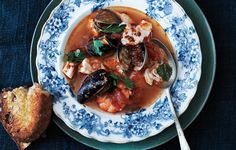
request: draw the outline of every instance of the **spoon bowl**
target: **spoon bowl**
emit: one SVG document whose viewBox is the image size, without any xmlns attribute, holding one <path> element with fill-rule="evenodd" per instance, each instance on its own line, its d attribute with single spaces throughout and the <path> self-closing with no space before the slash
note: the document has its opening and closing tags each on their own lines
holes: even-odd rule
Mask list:
<svg viewBox="0 0 236 150">
<path fill-rule="evenodd" d="M 161 49 L 162 50 L 163 50 L 167 57 L 168 61 L 169 64 L 172 69 L 172 73 L 170 79 L 167 81 L 165 81 L 163 86 L 164 88 L 168 88 L 172 86 L 176 79 L 177 73 L 177 65 L 174 58 L 171 53 L 169 49 L 158 39 L 152 39 L 152 43 L 154 43 L 154 44 L 159 46 Z"/>
<path fill-rule="evenodd" d="M 176 112 L 171 99 L 170 89 L 174 83 L 176 79 L 177 73 L 177 66 L 175 60 L 172 55 L 170 51 L 160 40 L 156 39 L 152 39 L 152 42 L 157 45 L 163 50 L 167 57 L 168 61 L 169 64 L 172 69 L 172 73 L 170 79 L 168 81 L 164 82 L 164 86 L 166 94 L 168 99 L 168 103 L 170 107 L 173 118 L 175 123 L 178 136 L 180 144 L 180 146 L 181 150 L 190 150 L 190 148 L 187 141 L 185 137 L 181 126 L 177 116 L 176 113 Z"/>
</svg>

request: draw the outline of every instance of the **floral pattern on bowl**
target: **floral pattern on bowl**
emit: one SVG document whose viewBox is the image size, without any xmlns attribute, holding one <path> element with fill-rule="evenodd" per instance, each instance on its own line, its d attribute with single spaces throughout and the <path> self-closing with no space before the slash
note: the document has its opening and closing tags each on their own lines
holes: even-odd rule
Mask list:
<svg viewBox="0 0 236 150">
<path fill-rule="evenodd" d="M 137 1 L 133 0 L 63 0 L 54 10 L 42 29 L 41 36 L 38 42 L 37 57 L 36 63 L 38 72 L 38 79 L 45 89 L 51 92 L 54 97 L 53 109 L 56 115 L 60 118 L 72 129 L 87 137 L 96 139 L 104 142 L 123 143 L 135 141 L 139 141 L 159 133 L 173 123 L 172 116 L 169 107 L 167 98 L 165 93 L 153 104 L 149 107 L 135 112 L 123 114 L 110 114 L 95 110 L 79 104 L 71 92 L 70 88 L 61 72 L 63 60 L 65 43 L 73 29 L 78 24 L 80 20 L 93 11 L 99 8 L 110 6 L 131 6 L 144 12 L 158 21 L 167 33 L 176 53 L 179 72 L 178 73 L 177 80 L 171 90 L 173 103 L 176 110 L 179 115 L 183 113 L 187 108 L 196 91 L 201 74 L 201 67 L 202 59 L 199 39 L 194 26 L 190 19 L 178 3 L 173 0 L 141 0 Z"/>
</svg>

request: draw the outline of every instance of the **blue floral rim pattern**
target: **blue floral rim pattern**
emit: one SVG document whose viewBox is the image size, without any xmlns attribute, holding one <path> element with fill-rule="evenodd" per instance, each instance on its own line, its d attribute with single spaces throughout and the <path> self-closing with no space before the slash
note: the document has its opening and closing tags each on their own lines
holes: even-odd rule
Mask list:
<svg viewBox="0 0 236 150">
<path fill-rule="evenodd" d="M 60 64 L 63 58 L 65 41 L 67 41 L 68 35 L 75 25 L 79 22 L 78 18 L 82 18 L 96 9 L 103 8 L 109 6 L 131 6 L 144 12 L 155 19 L 161 24 L 168 36 L 174 48 L 175 53 L 177 57 L 178 69 L 179 70 L 177 80 L 171 90 L 172 98 L 175 108 L 178 114 L 182 114 L 187 108 L 196 91 L 198 83 L 200 79 L 202 58 L 199 39 L 193 24 L 180 5 L 173 0 L 142 0 L 138 1 L 132 0 L 64 0 L 54 10 L 48 20 L 45 24 L 38 43 L 37 58 L 36 62 L 38 71 L 38 78 L 43 87 L 52 93 L 54 97 L 54 103 L 53 107 L 55 114 L 59 117 L 71 128 L 85 136 L 106 142 L 123 143 L 134 141 L 139 141 L 159 133 L 164 129 L 173 123 L 172 116 L 169 107 L 167 98 L 164 93 L 154 104 L 147 108 L 134 112 L 126 114 L 118 114 L 116 115 L 103 113 L 89 108 L 85 106 L 78 104 L 71 93 L 70 88 L 61 72 L 61 68 Z"/>
</svg>

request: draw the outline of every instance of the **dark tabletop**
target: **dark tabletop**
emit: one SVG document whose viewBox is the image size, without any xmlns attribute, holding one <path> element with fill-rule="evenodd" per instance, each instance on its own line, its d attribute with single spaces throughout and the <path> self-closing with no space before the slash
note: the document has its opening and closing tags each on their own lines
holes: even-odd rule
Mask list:
<svg viewBox="0 0 236 150">
<path fill-rule="evenodd" d="M 185 131 L 186 137 L 190 145 L 193 150 L 232 150 L 236 148 L 236 81 L 236 23 L 236 0 L 196 0 L 206 16 L 212 29 L 216 44 L 217 62 L 217 68 L 215 82 L 210 96 L 203 110 L 197 118 Z M 31 80 L 29 59 L 31 39 L 38 19 L 50 0 L 0 0 L 0 89 L 7 87 L 16 87 L 22 85 L 28 85 L 32 84 Z M 77 142 L 64 133 L 52 122 L 47 130 L 47 137 L 33 142 L 29 149 L 36 150 L 44 150 L 46 149 L 55 150 L 92 149 Z M 0 124 L 0 150 L 13 150 L 17 149 L 14 143 L 7 134 Z M 169 142 L 159 147 L 160 150 L 174 150 L 179 148 L 178 138 L 176 137 Z"/>
</svg>

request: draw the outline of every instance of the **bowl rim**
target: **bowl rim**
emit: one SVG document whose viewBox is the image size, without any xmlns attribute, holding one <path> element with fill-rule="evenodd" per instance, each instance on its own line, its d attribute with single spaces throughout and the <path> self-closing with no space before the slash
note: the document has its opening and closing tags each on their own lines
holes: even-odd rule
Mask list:
<svg viewBox="0 0 236 150">
<path fill-rule="evenodd" d="M 194 23 L 198 21 L 198 20 L 192 18 L 190 14 L 186 10 L 184 6 L 185 3 L 191 3 L 190 7 L 195 8 L 193 9 L 197 10 L 198 14 L 204 22 L 202 23 L 204 27 L 208 32 L 209 39 L 211 48 L 212 56 L 211 61 L 212 59 L 212 63 L 210 80 L 208 80 L 208 90 L 206 91 L 204 99 L 193 117 L 187 122 L 181 125 L 185 128 L 191 124 L 195 119 L 201 111 L 206 102 L 207 99 L 210 93 L 213 83 L 215 75 L 216 63 L 216 59 L 215 46 L 213 36 L 209 25 L 204 15 L 200 9 L 194 1 L 192 1 L 186 2 L 189 0 L 177 0 L 177 3 L 180 4 L 193 22 L 195 26 L 197 31 L 199 27 Z M 32 40 L 30 51 L 30 65 L 31 77 L 33 82 L 37 81 L 37 71 L 35 71 L 36 66 L 35 61 L 36 55 L 36 51 L 35 46 L 37 46 L 37 42 L 38 42 L 37 38 L 39 38 L 41 32 L 42 26 L 43 26 L 45 22 L 44 20 L 48 18 L 47 15 L 50 16 L 51 10 L 53 10 L 60 2 L 60 0 L 54 0 L 52 1 L 51 1 L 43 12 L 37 24 L 33 35 Z M 54 115 L 53 120 L 63 131 L 76 140 L 88 146 L 95 147 L 93 148 L 98 148 L 98 144 L 91 144 L 91 142 L 87 143 L 88 139 L 78 133 L 79 132 L 73 131 L 75 132 L 84 138 L 85 138 L 83 141 L 79 139 L 73 135 L 74 133 L 70 131 L 69 127 L 68 126 L 66 130 L 66 127 L 61 124 L 61 120 Z M 151 148 L 162 144 L 168 141 L 177 135 L 176 134 L 176 133 L 173 134 L 168 136 L 168 138 L 161 141 L 152 143 L 141 148 Z M 167 129 L 171 129 L 171 131 L 168 131 L 173 133 L 173 129 L 174 127 L 173 125 L 170 127 L 161 132 L 165 132 Z M 180 117 L 180 121 L 183 120 L 184 116 L 186 113 L 185 111 L 184 114 Z M 125 143 L 127 144 L 117 144 L 120 145 L 129 145 L 129 143 Z M 149 138 L 142 141 L 145 141 L 150 139 L 154 137 L 152 137 Z M 198 32 L 199 38 L 201 40 L 200 36 L 201 36 Z M 99 142 L 93 139 L 89 139 L 90 140 L 93 140 L 97 142 Z M 201 49 L 203 50 L 202 46 L 201 44 Z M 157 135 L 155 136 L 161 135 L 161 133 Z M 98 143 L 102 143 L 104 142 L 100 142 Z M 136 142 L 134 143 L 138 143 L 140 142 Z M 110 144 L 109 142 L 108 145 Z M 116 143 L 111 143 L 114 144 Z"/>
</svg>

